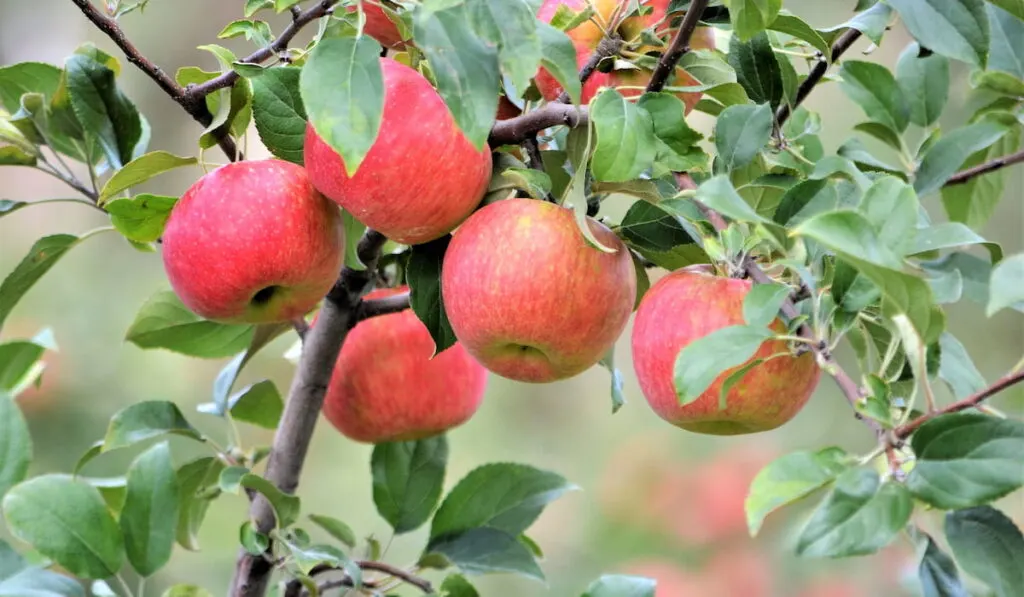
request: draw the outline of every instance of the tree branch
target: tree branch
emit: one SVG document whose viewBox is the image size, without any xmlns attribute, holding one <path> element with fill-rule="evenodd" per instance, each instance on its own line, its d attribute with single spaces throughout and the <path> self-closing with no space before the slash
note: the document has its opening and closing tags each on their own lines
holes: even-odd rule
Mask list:
<svg viewBox="0 0 1024 597">
<path fill-rule="evenodd" d="M 537 109 L 513 118 L 496 122 L 492 129 L 488 138 L 488 142 L 491 147 L 519 144 L 537 132 L 552 126 L 563 125 L 574 128 L 588 122 L 588 112 L 586 107 L 578 106 L 556 102 L 551 102 Z"/>
<path fill-rule="evenodd" d="M 362 300 L 357 307 L 355 318 L 356 323 L 365 319 L 383 315 L 400 312 L 410 308 L 410 293 L 407 291 L 402 293 L 379 298 Z"/>
<path fill-rule="evenodd" d="M 296 490 L 313 433 L 342 343 L 356 321 L 356 311 L 362 297 L 371 285 L 380 250 L 386 240 L 382 234 L 369 229 L 357 247 L 357 255 L 366 268 L 360 271 L 344 268 L 321 308 L 316 324 L 306 335 L 301 359 L 291 385 L 287 402 L 272 444 L 264 477 L 285 493 L 293 494 Z M 261 597 L 265 594 L 273 564 L 263 555 L 255 556 L 242 549 L 239 554 L 230 594 L 235 597 Z M 252 502 L 250 516 L 259 532 L 267 534 L 275 527 L 274 510 L 261 494 Z"/>
<path fill-rule="evenodd" d="M 983 401 L 1018 383 L 1024 381 L 1024 368 L 1020 371 L 1013 372 L 1004 376 L 988 387 L 962 400 L 953 403 L 941 409 L 923 415 L 895 429 L 892 435 L 896 440 L 904 440 L 925 423 L 939 416 L 977 407 Z"/>
<path fill-rule="evenodd" d="M 992 160 L 964 170 L 953 175 L 945 184 L 945 186 L 951 186 L 965 183 L 974 178 L 1011 165 L 1024 162 L 1024 149 L 1019 152 L 999 157 Z"/>
<path fill-rule="evenodd" d="M 308 24 L 332 12 L 334 6 L 340 0 L 322 0 L 313 6 L 297 15 L 293 12 L 293 20 L 283 32 L 268 46 L 259 50 L 240 60 L 240 62 L 250 64 L 259 64 L 281 51 L 286 50 L 290 42 L 300 30 Z M 232 70 L 206 82 L 191 87 L 185 91 L 186 97 L 193 101 L 205 98 L 205 96 L 219 89 L 231 86 L 239 77 L 238 73 Z"/>
<path fill-rule="evenodd" d="M 391 577 L 396 578 L 429 594 L 433 594 L 433 586 L 429 581 L 405 570 L 383 562 L 368 560 L 358 560 L 354 563 L 363 571 L 370 570 L 384 573 Z M 348 587 L 355 585 L 347 575 L 339 580 L 327 581 L 318 585 L 318 589 L 322 592 L 331 588 Z M 308 594 L 303 591 L 303 585 L 297 580 L 292 580 L 287 583 L 284 593 L 284 597 L 298 597 Z M 324 564 L 314 566 L 308 575 L 312 578 L 334 572 L 343 572 L 345 570 Z M 380 588 L 381 583 L 377 581 L 363 581 L 363 587 L 373 589 Z"/>
<path fill-rule="evenodd" d="M 616 55 L 621 49 L 623 44 L 623 40 L 614 34 L 602 38 L 595 50 L 581 69 L 579 73 L 579 80 L 581 84 L 585 84 L 589 79 L 601 61 L 608 57 Z M 568 92 L 563 90 L 559 95 L 555 101 L 565 104 L 570 103 L 570 98 Z"/>
<path fill-rule="evenodd" d="M 196 96 L 182 87 L 158 66 L 148 59 L 129 41 L 117 22 L 98 11 L 89 0 L 71 0 L 95 26 L 107 35 L 122 51 L 129 62 L 137 67 L 153 80 L 176 102 L 197 121 L 205 126 L 209 125 L 213 118 L 205 104 L 205 96 Z M 218 144 L 230 161 L 241 157 L 233 140 L 225 131 L 217 139 Z"/>
<path fill-rule="evenodd" d="M 690 5 L 676 34 L 665 53 L 661 57 L 655 69 L 645 91 L 652 92 L 661 91 L 674 71 L 679 61 L 690 49 L 690 42 L 700 19 L 708 4 L 708 0 L 693 0 Z"/>
<path fill-rule="evenodd" d="M 793 110 L 802 103 L 827 72 L 831 64 L 838 60 L 861 36 L 860 30 L 850 28 L 840 35 L 831 47 L 831 60 L 827 60 L 822 56 L 812 68 L 805 79 L 798 88 L 795 100 L 792 106 L 784 103 L 776 110 L 775 121 L 780 128 L 791 115 Z"/>
</svg>

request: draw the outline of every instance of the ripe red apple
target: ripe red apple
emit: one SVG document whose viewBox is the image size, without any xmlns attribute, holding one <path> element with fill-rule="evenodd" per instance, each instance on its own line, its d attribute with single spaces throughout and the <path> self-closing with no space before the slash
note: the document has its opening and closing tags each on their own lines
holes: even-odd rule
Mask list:
<svg viewBox="0 0 1024 597">
<path fill-rule="evenodd" d="M 385 88 L 384 107 L 378 137 L 353 177 L 348 176 L 341 156 L 320 137 L 311 125 L 307 125 L 303 161 L 316 188 L 347 210 L 359 221 L 399 243 L 418 244 L 439 238 L 456 227 L 478 206 L 488 186 L 492 165 L 489 147 L 477 151 L 457 126 L 442 98 L 419 72 L 389 58 L 381 58 Z"/>
<path fill-rule="evenodd" d="M 586 64 L 604 36 L 602 28 L 610 25 L 617 9 L 626 10 L 626 5 L 632 0 L 591 0 L 595 10 L 594 17 L 567 32 L 576 47 L 578 69 Z M 602 87 L 625 87 L 619 91 L 626 97 L 640 96 L 651 77 L 652 71 L 641 69 L 617 69 L 607 73 L 595 71 L 583 86 L 581 104 L 588 104 Z M 667 12 L 671 0 L 642 0 L 639 4 L 652 8 L 648 15 L 628 17 L 619 26 L 617 32 L 625 41 L 636 40 L 643 30 L 658 23 L 657 34 L 664 39 L 670 34 L 670 25 Z M 549 23 L 561 5 L 565 6 L 577 12 L 583 10 L 590 0 L 544 0 L 538 12 L 538 18 Z M 562 91 L 562 87 L 546 69 L 540 69 L 534 80 L 544 99 L 555 100 Z M 690 46 L 695 49 L 706 49 L 716 47 L 712 28 L 698 27 L 691 38 Z M 681 68 L 677 68 L 675 78 L 668 84 L 678 86 L 690 86 L 698 83 Z M 686 105 L 687 114 L 701 98 L 701 93 L 681 93 L 676 94 Z M 650 46 L 641 46 L 637 51 L 642 54 L 657 49 Z"/>
<path fill-rule="evenodd" d="M 384 47 L 399 50 L 405 49 L 405 44 L 396 24 L 382 7 L 380 0 L 363 0 L 362 4 L 365 20 L 363 32 L 375 39 Z M 354 5 L 347 8 L 348 12 L 355 12 L 358 8 Z"/>
<path fill-rule="evenodd" d="M 719 396 L 722 383 L 734 369 L 723 372 L 697 400 L 685 406 L 679 404 L 673 381 L 673 369 L 678 352 L 695 340 L 723 327 L 745 323 L 742 311 L 743 300 L 751 286 L 751 281 L 721 277 L 701 266 L 692 266 L 674 272 L 658 281 L 645 295 L 638 309 L 632 333 L 632 347 L 634 366 L 643 393 L 654 411 L 664 419 L 681 428 L 700 433 L 727 435 L 758 432 L 776 428 L 792 419 L 808 400 L 820 379 L 820 370 L 810 352 L 795 358 L 790 355 L 773 358 L 756 365 L 727 392 L 725 410 L 719 410 Z M 762 344 L 753 358 L 763 358 L 790 351 L 785 341 L 767 340 Z M 781 321 L 775 320 L 773 329 L 784 330 Z"/>
<path fill-rule="evenodd" d="M 457 343 L 434 357 L 434 343 L 427 329 L 410 308 L 403 311 L 361 321 L 349 333 L 339 355 L 326 394 L 322 413 L 341 434 L 357 441 L 371 443 L 423 439 L 443 432 L 467 421 L 479 407 L 485 390 L 487 371 Z M 408 289 L 404 287 L 372 291 L 367 298 L 385 297 Z"/>
<path fill-rule="evenodd" d="M 620 335 L 631 312 L 636 292 L 635 274 L 631 256 L 623 243 L 605 226 L 588 218 L 588 226 L 600 243 L 617 251 L 609 254 L 589 245 L 577 225 L 571 210 L 546 202 L 528 199 L 501 200 L 478 210 L 457 230 L 447 250 L 442 267 L 442 295 L 449 319 L 457 338 L 485 367 L 506 378 L 531 382 L 547 382 L 574 376 L 598 362 Z"/>
<path fill-rule="evenodd" d="M 309 312 L 334 284 L 341 266 L 344 248 L 344 234 L 339 210 L 315 190 L 303 167 L 284 161 L 272 159 L 232 163 L 215 169 L 191 186 L 174 206 L 162 237 L 163 264 L 173 289 L 187 307 L 206 319 L 237 323 L 262 323 L 287 321 Z"/>
</svg>

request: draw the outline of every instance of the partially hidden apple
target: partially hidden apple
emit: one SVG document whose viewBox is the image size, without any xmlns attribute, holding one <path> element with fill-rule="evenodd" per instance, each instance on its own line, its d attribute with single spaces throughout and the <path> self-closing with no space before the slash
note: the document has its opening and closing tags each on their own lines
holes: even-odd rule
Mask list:
<svg viewBox="0 0 1024 597">
<path fill-rule="evenodd" d="M 380 0 L 363 0 L 362 7 L 365 18 L 364 33 L 377 40 L 383 47 L 398 50 L 405 50 L 405 43 L 397 26 L 383 6 L 389 3 Z M 358 8 L 354 5 L 347 8 L 348 12 L 355 12 Z M 387 6 L 388 10 L 394 11 L 393 6 Z"/>
<path fill-rule="evenodd" d="M 569 209 L 539 200 L 510 199 L 495 202 L 474 213 L 455 233 L 442 263 L 442 296 L 453 331 L 466 350 L 493 372 L 510 379 L 531 382 L 548 382 L 575 376 L 599 361 L 623 331 L 635 301 L 636 287 L 634 266 L 627 248 L 610 229 L 588 217 L 587 224 L 598 241 L 616 252 L 606 253 L 588 244 Z"/>
<path fill-rule="evenodd" d="M 617 10 L 628 10 L 629 0 L 544 0 L 538 12 L 538 18 L 545 22 L 550 22 L 561 5 L 577 12 L 584 10 L 591 1 L 595 11 L 593 18 L 566 32 L 576 47 L 577 66 L 581 68 L 587 63 L 605 35 L 601 28 L 609 26 Z M 604 87 L 617 87 L 625 97 L 638 97 L 651 78 L 652 70 L 623 68 L 606 72 L 594 71 L 583 86 L 581 103 L 585 105 Z M 643 30 L 660 23 L 655 31 L 661 37 L 666 37 L 669 32 L 669 21 L 667 11 L 671 0 L 643 0 L 639 3 L 651 9 L 649 15 L 629 17 L 623 21 L 616 32 L 625 40 L 636 40 Z M 548 70 L 541 68 L 534 79 L 544 99 L 555 100 L 563 90 Z M 706 27 L 697 27 L 689 45 L 695 49 L 715 48 L 713 29 Z M 676 86 L 690 86 L 698 83 L 683 69 L 677 67 L 675 77 L 668 84 Z M 676 94 L 685 104 L 688 114 L 702 97 L 700 92 L 681 92 Z M 638 52 L 643 53 L 656 49 L 648 46 L 642 46 Z"/>
<path fill-rule="evenodd" d="M 289 162 L 271 159 L 231 163 L 209 172 L 190 187 L 172 209 L 162 237 L 163 263 L 172 288 L 188 309 L 207 319 L 232 323 L 263 323 L 288 321 L 308 313 L 333 286 L 343 261 L 344 235 L 339 209 L 317 192 L 303 168 Z"/>
<path fill-rule="evenodd" d="M 725 409 L 719 409 L 720 390 L 725 380 L 736 368 L 725 371 L 696 400 L 685 406 L 680 405 L 673 382 L 674 363 L 680 350 L 692 342 L 726 326 L 744 324 L 743 301 L 751 286 L 751 281 L 718 276 L 704 266 L 691 266 L 676 271 L 659 280 L 645 295 L 637 311 L 632 334 L 633 362 L 640 386 L 649 404 L 659 416 L 678 427 L 695 432 L 719 435 L 731 435 L 764 431 L 776 428 L 792 419 L 808 401 L 820 378 L 820 370 L 811 353 L 793 357 L 785 341 L 767 339 L 751 359 L 765 359 L 754 366 L 727 392 Z M 776 318 L 772 329 L 784 330 L 783 323 Z"/>
<path fill-rule="evenodd" d="M 418 244 L 439 238 L 456 227 L 477 207 L 484 195 L 490 179 L 492 164 L 489 148 L 476 149 L 459 129 L 440 95 L 419 72 L 390 58 L 380 58 L 385 87 L 383 112 L 378 137 L 354 175 L 348 177 L 342 157 L 320 137 L 311 124 L 307 124 L 304 151 L 304 164 L 316 188 L 344 208 L 362 223 L 380 232 L 390 239 L 403 244 Z"/>
<path fill-rule="evenodd" d="M 467 421 L 478 409 L 485 390 L 487 371 L 469 355 L 458 342 L 434 357 L 434 343 L 427 329 L 411 309 L 362 320 L 348 334 L 340 352 L 326 394 L 322 412 L 329 422 L 346 437 L 361 442 L 374 443 L 417 440 L 442 433 Z M 402 288 L 375 290 L 366 296 L 370 299 L 388 296 L 409 289 Z"/>
</svg>

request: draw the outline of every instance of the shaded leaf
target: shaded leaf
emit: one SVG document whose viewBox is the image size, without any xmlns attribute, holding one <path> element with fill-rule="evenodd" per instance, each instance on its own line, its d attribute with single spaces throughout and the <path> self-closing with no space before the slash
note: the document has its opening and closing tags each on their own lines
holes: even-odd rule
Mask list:
<svg viewBox="0 0 1024 597">
<path fill-rule="evenodd" d="M 253 95 L 253 119 L 258 133 L 264 144 L 276 157 L 302 165 L 304 140 L 307 117 L 299 89 L 300 69 L 292 67 L 270 68 L 252 81 Z"/>
<path fill-rule="evenodd" d="M 61 257 L 81 239 L 77 236 L 65 234 L 58 234 L 44 237 L 35 242 L 27 254 L 15 268 L 0 284 L 0 328 L 16 304 L 28 291 L 56 262 Z"/>
<path fill-rule="evenodd" d="M 105 203 L 123 191 L 142 183 L 158 175 L 177 168 L 198 163 L 195 157 L 180 157 L 165 151 L 155 151 L 138 157 L 125 164 L 123 168 L 119 169 L 104 185 L 100 193 L 99 200 L 100 204 Z"/>
<path fill-rule="evenodd" d="M 179 497 L 179 484 L 171 458 L 170 447 L 165 441 L 154 446 L 137 457 L 129 469 L 127 477 L 127 491 L 119 519 L 128 560 L 141 576 L 150 576 L 165 565 L 170 560 L 178 519 Z"/>
<path fill-rule="evenodd" d="M 986 313 L 989 317 L 1000 310 L 1024 303 L 1024 253 L 1006 258 L 992 269 L 989 299 L 986 309 Z"/>
<path fill-rule="evenodd" d="M 698 399 L 722 373 L 734 367 L 740 366 L 752 357 L 763 342 L 772 336 L 772 332 L 765 327 L 760 327 L 741 325 L 733 325 L 721 328 L 688 344 L 676 356 L 673 371 L 673 381 L 677 396 L 681 405 L 687 405 Z"/>
<path fill-rule="evenodd" d="M 983 0 L 886 0 L 897 11 L 906 27 L 921 45 L 939 54 L 983 68 L 986 64 L 989 44 L 989 24 Z"/>
<path fill-rule="evenodd" d="M 33 447 L 27 424 L 19 408 L 11 396 L 0 390 L 0 498 L 12 487 L 25 479 L 32 459 Z"/>
<path fill-rule="evenodd" d="M 650 115 L 625 99 L 619 92 L 613 89 L 605 89 L 590 103 L 590 119 L 593 124 L 596 136 L 596 144 L 591 159 L 591 167 L 594 178 L 599 181 L 622 182 L 637 178 L 643 171 L 650 167 L 656 156 L 656 140 Z"/>
<path fill-rule="evenodd" d="M 448 446 L 444 434 L 430 438 L 416 441 L 379 443 L 374 448 L 371 460 L 374 502 L 379 513 L 392 527 L 397 535 L 417 529 L 429 519 L 441 496 L 448 455 Z"/>
<path fill-rule="evenodd" d="M 221 358 L 232 355 L 245 348 L 250 343 L 255 327 L 250 325 L 230 325 L 203 320 L 186 308 L 172 291 L 163 291 L 154 295 L 143 305 L 126 334 L 126 340 L 143 349 L 162 348 L 190 356 L 205 358 Z"/>
<path fill-rule="evenodd" d="M 167 434 L 179 435 L 200 441 L 204 441 L 203 435 L 189 424 L 175 404 L 167 401 L 145 401 L 133 404 L 117 412 L 111 419 L 104 438 L 102 452 L 130 446 L 137 443 Z"/>
<path fill-rule="evenodd" d="M 413 311 L 428 329 L 435 344 L 435 355 L 454 345 L 457 340 L 452 329 L 445 310 L 441 290 L 440 278 L 442 261 L 451 239 L 450 234 L 439 239 L 413 247 L 406 270 L 406 277 L 410 290 L 410 304 Z"/>
<path fill-rule="evenodd" d="M 777 459 L 762 469 L 752 481 L 745 503 L 745 508 L 747 523 L 751 536 L 756 536 L 767 516 L 782 506 L 796 501 L 808 495 L 831 481 L 847 468 L 846 452 L 833 446 L 813 452 L 802 451 L 789 454 Z"/>
<path fill-rule="evenodd" d="M 145 194 L 140 194 L 130 198 L 116 199 L 105 204 L 104 208 L 111 216 L 111 222 L 118 231 L 131 241 L 145 243 L 154 242 L 159 239 L 162 234 L 167 221 L 178 198 L 173 197 Z"/>
<path fill-rule="evenodd" d="M 973 508 L 948 512 L 945 519 L 945 531 L 951 549 L 957 560 L 966 572 L 983 581 L 994 590 L 997 597 L 1013 597 L 1024 585 L 1024 536 L 1019 528 L 1007 515 L 987 505 Z"/>
<path fill-rule="evenodd" d="M 715 126 L 715 143 L 719 156 L 719 161 L 725 170 L 732 170 L 749 164 L 771 138 L 773 123 L 773 112 L 768 104 L 755 105 L 737 105 L 726 108 L 719 117 Z"/>
</svg>

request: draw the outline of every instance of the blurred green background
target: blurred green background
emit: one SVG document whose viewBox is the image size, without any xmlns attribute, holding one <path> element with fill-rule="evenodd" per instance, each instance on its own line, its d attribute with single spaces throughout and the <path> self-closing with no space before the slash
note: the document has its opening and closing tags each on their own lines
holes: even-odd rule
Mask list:
<svg viewBox="0 0 1024 597">
<path fill-rule="evenodd" d="M 529 533 L 544 548 L 548 586 L 500 575 L 479 580 L 485 597 L 576 596 L 602 571 L 632 571 L 660 576 L 663 586 L 658 597 L 686 597 L 690 595 L 759 596 L 915 595 L 913 547 L 903 538 L 879 555 L 842 561 L 804 560 L 791 555 L 795 529 L 814 501 L 772 519 L 756 540 L 746 537 L 741 505 L 749 480 L 761 465 L 782 452 L 834 444 L 865 453 L 874 442 L 827 378 L 797 419 L 773 432 L 729 438 L 704 437 L 678 430 L 657 418 L 643 400 L 631 369 L 627 328 L 617 348 L 617 362 L 625 374 L 628 405 L 611 416 L 608 372 L 597 367 L 571 380 L 547 385 L 524 385 L 492 376 L 484 404 L 475 419 L 450 434 L 452 453 L 447 480 L 449 486 L 475 466 L 494 460 L 523 462 L 557 471 L 581 487 L 549 507 Z M 157 399 L 177 401 L 195 425 L 221 439 L 226 432 L 221 421 L 195 412 L 194 406 L 208 400 L 213 380 L 223 362 L 194 360 L 163 351 L 144 351 L 121 341 L 137 310 L 152 293 L 168 287 L 158 255 L 137 252 L 115 234 L 95 237 L 72 251 L 24 298 L 3 330 L 3 340 L 31 336 L 45 326 L 53 329 L 61 351 L 49 354 L 43 386 L 20 399 L 36 442 L 33 474 L 70 470 L 81 453 L 104 432 L 109 415 L 137 400 Z M 305 511 L 332 515 L 348 521 L 359 534 L 389 542 L 389 528 L 373 511 L 368 461 L 371 448 L 348 441 L 323 422 L 318 427 L 300 489 Z M 213 42 L 223 25 L 241 16 L 242 1 L 153 0 L 144 12 L 121 19 L 126 32 L 144 54 L 171 73 L 186 64 L 216 69 L 213 57 L 195 46 Z M 119 51 L 69 2 L 59 0 L 0 1 L 0 64 L 39 60 L 58 64 L 82 42 L 89 41 L 120 57 Z M 147 596 L 177 582 L 199 583 L 222 595 L 234 566 L 238 526 L 247 518 L 243 498 L 226 495 L 212 507 L 201 535 L 202 552 L 176 551 L 171 564 L 148 585 Z M 949 309 L 950 328 L 968 348 L 982 373 L 991 381 L 1013 366 L 1024 351 L 1024 330 L 1020 316 L 1007 310 L 988 320 L 980 306 L 966 302 Z M 6 275 L 38 237 L 59 232 L 79 233 L 107 223 L 102 214 L 85 207 L 56 204 L 22 210 L 0 221 L 0 275 Z M 151 148 L 195 156 L 200 127 L 143 75 L 124 62 L 120 83 L 154 127 Z M 1002 244 L 1007 254 L 1022 251 L 1024 167 L 1009 172 L 1005 198 L 983 235 Z M 823 114 L 825 146 L 833 151 L 864 116 L 833 84 L 823 84 L 805 105 Z M 30 168 L 0 168 L 0 198 L 20 200 L 67 197 L 70 189 Z M 247 369 L 239 384 L 270 377 L 285 391 L 293 368 L 282 355 L 294 338 L 289 335 L 265 350 Z M 854 1 L 787 1 L 784 6 L 819 27 L 839 23 L 850 17 Z M 892 64 L 910 39 L 898 24 L 876 49 L 863 40 L 846 56 Z M 966 69 L 954 62 L 954 81 L 944 121 L 950 128 L 963 122 L 969 89 Z M 162 176 L 141 190 L 178 195 L 202 173 L 196 167 Z M 412 562 L 425 540 L 421 532 L 393 540 L 386 559 L 401 564 Z M 92 476 L 122 474 L 132 454 L 115 453 L 92 462 L 85 473 Z M 1020 414 L 1024 395 L 1018 388 L 993 404 Z M 1019 493 L 999 504 L 1019 523 L 1024 517 L 1024 503 Z M 176 463 L 197 454 L 195 446 L 174 441 Z M 267 157 L 253 129 L 248 136 L 248 157 Z M 246 428 L 248 445 L 268 445 L 271 434 Z M 943 220 L 937 196 L 924 199 L 934 217 Z M 694 114 L 692 124 L 709 134 L 711 120 Z M 244 43 L 220 42 L 243 55 L 252 50 Z M 623 213 L 626 204 L 605 208 L 612 219 Z M 215 148 L 204 156 L 212 164 L 224 159 Z M 922 517 L 917 522 L 933 528 L 936 521 Z M 287 20 L 271 18 L 277 32 Z"/>
</svg>

